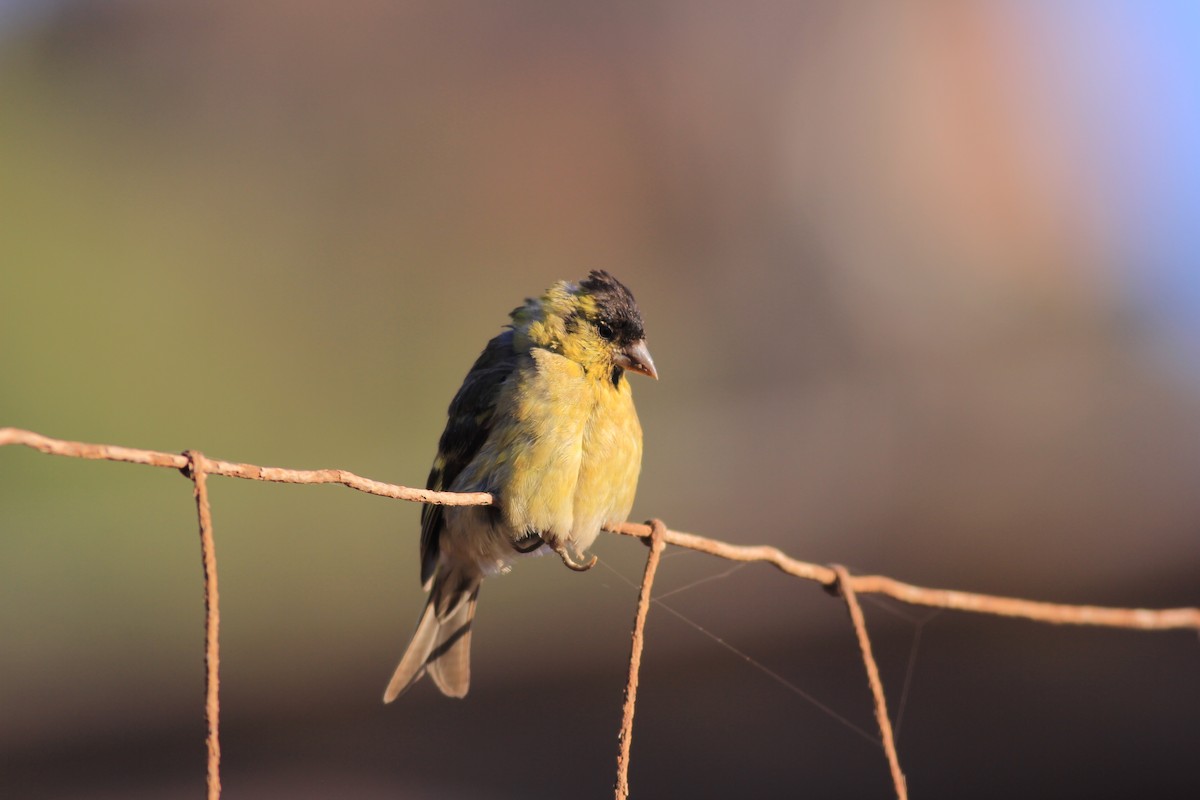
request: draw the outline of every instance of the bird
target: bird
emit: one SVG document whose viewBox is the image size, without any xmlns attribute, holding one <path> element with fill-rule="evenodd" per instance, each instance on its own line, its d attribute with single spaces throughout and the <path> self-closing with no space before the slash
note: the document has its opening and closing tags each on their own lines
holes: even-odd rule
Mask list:
<svg viewBox="0 0 1200 800">
<path fill-rule="evenodd" d="M 487 506 L 424 505 L 421 514 L 420 574 L 428 599 L 410 642 L 385 691 L 384 703 L 393 701 L 428 673 L 442 694 L 459 699 L 467 694 L 470 676 L 469 649 L 480 586 L 485 577 L 508 572 L 514 560 L 523 555 L 554 553 L 572 570 L 587 571 L 597 559 L 581 560 L 601 530 L 624 523 L 631 511 L 641 467 L 642 433 L 627 374 L 636 373 L 658 380 L 658 374 L 646 342 L 643 319 L 632 292 L 605 270 L 592 270 L 584 281 L 558 281 L 538 298 L 528 298 L 510 313 L 511 323 L 487 343 L 449 405 L 447 421 L 427 483 L 428 490 L 491 493 L 494 502 Z"/>
</svg>

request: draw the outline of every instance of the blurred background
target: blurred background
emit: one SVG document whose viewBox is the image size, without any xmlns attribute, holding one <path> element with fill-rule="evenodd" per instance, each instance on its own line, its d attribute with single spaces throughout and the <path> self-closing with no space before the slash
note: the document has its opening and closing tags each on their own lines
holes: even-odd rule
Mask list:
<svg viewBox="0 0 1200 800">
<path fill-rule="evenodd" d="M 635 520 L 659 515 L 673 527 L 927 585 L 1064 601 L 1151 607 L 1200 604 L 1200 12 L 1195 4 L 1119 2 L 394 3 L 0 1 L 0 422 L 55 436 L 299 468 L 340 467 L 385 481 L 421 486 L 457 384 L 513 306 L 556 280 L 607 267 L 637 293 L 662 381 L 633 381 L 647 446 Z M 553 559 L 529 560 L 484 588 L 467 700 L 443 699 L 427 681 L 388 708 L 378 700 L 422 607 L 417 558 L 418 507 L 332 488 L 212 480 L 222 609 L 223 774 L 227 797 L 607 797 L 611 793 L 629 633 L 645 549 L 632 539 L 601 537 L 602 568 L 577 576 Z M 201 797 L 204 781 L 201 566 L 189 482 L 166 470 L 61 459 L 5 447 L 0 463 L 0 796 L 30 798 Z M 898 751 L 914 797 L 1200 797 L 1200 643 L 1194 633 L 1136 633 L 1047 626 L 874 602 L 865 608 L 898 729 Z M 891 789 L 861 665 L 842 603 L 770 569 L 670 551 L 656 584 L 668 606 L 651 612 L 630 775 L 635 797 L 888 797 Z"/>
</svg>

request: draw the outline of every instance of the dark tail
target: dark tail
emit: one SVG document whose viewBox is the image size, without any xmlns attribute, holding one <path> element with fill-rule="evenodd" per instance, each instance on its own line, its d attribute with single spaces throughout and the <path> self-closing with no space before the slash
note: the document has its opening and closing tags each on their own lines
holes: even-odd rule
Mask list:
<svg viewBox="0 0 1200 800">
<path fill-rule="evenodd" d="M 447 696 L 461 698 L 468 693 L 470 674 L 469 655 L 472 624 L 482 578 L 478 575 L 439 570 L 433 581 L 429 599 L 413 636 L 385 691 L 384 702 L 390 703 L 428 672 L 439 689 Z"/>
</svg>

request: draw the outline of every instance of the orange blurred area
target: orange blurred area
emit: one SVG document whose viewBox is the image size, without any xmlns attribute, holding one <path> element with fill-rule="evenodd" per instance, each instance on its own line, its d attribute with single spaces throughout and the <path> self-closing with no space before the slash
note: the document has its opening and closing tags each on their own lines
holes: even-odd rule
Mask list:
<svg viewBox="0 0 1200 800">
<path fill-rule="evenodd" d="M 0 422 L 54 436 L 297 468 L 340 467 L 387 482 L 422 485 L 455 388 L 511 308 L 556 280 L 608 268 L 637 294 L 661 381 L 634 384 L 647 447 L 634 518 L 662 517 L 671 527 L 926 585 L 1067 602 L 1154 607 L 1200 605 L 1200 282 L 1195 214 L 1200 205 L 1200 19 L 1189 9 L 1127 3 L 786 3 L 158 3 L 73 1 L 0 7 Z M 577 576 L 550 559 L 529 560 L 484 588 L 470 697 L 450 702 L 423 684 L 388 708 L 378 700 L 420 609 L 417 507 L 334 489 L 210 480 L 221 582 L 224 782 L 229 797 L 601 797 L 611 792 L 630 626 L 645 549 L 631 540 L 601 537 L 601 568 Z M 193 798 L 203 790 L 202 585 L 190 484 L 166 470 L 53 458 L 5 447 L 0 471 L 0 796 Z M 913 797 L 1197 797 L 1200 783 L 1187 758 L 1200 734 L 1196 635 L 1056 628 L 876 603 L 865 608 L 899 733 L 898 750 Z M 668 550 L 658 581 L 676 615 L 651 609 L 630 776 L 635 797 L 889 796 L 890 781 L 880 748 L 851 729 L 874 730 L 869 695 L 843 605 L 766 567 L 731 564 Z"/>
</svg>

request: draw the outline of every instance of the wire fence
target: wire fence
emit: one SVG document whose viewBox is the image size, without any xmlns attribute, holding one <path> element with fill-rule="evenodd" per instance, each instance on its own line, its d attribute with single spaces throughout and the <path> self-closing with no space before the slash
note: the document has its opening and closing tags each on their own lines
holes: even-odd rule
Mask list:
<svg viewBox="0 0 1200 800">
<path fill-rule="evenodd" d="M 845 601 L 863 660 L 881 739 L 897 798 L 907 800 L 907 787 L 896 751 L 884 691 L 857 595 L 882 594 L 908 604 L 1012 617 L 1053 624 L 1085 625 L 1145 630 L 1200 629 L 1200 608 L 1144 609 L 1058 604 L 958 591 L 920 587 L 878 575 L 852 575 L 841 565 L 826 566 L 794 559 L 774 547 L 735 545 L 698 535 L 668 529 L 659 519 L 645 524 L 624 523 L 610 532 L 640 538 L 650 545 L 635 616 L 618 749 L 615 797 L 620 800 L 629 796 L 628 773 L 645 625 L 660 557 L 668 544 L 739 562 L 766 562 L 792 576 L 820 583 Z M 207 748 L 207 792 L 210 800 L 217 800 L 221 795 L 219 724 L 219 606 L 217 565 L 207 485 L 208 475 L 297 484 L 341 484 L 358 491 L 401 500 L 452 506 L 489 505 L 494 501 L 489 493 L 436 492 L 380 482 L 340 469 L 296 470 L 210 459 L 194 449 L 180 454 L 55 439 L 27 430 L 0 427 L 0 445 L 22 445 L 50 455 L 131 463 L 176 469 L 193 482 L 201 541 L 204 578 Z"/>
</svg>

